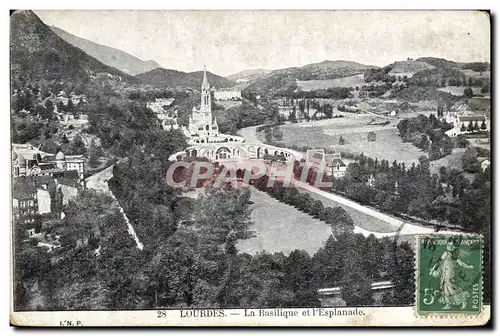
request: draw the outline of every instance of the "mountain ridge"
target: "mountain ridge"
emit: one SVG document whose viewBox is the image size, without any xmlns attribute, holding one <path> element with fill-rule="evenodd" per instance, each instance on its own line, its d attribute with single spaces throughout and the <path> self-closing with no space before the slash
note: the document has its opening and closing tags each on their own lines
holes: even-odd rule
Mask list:
<svg viewBox="0 0 500 336">
<path fill-rule="evenodd" d="M 135 75 L 149 71 L 160 67 L 162 66 L 153 60 L 142 60 L 122 50 L 101 44 L 95 42 L 75 35 L 55 26 L 48 26 L 54 33 L 67 42 L 80 49 L 104 64 L 114 67 L 130 75 Z"/>
<path fill-rule="evenodd" d="M 203 75 L 203 71 L 185 72 L 171 69 L 160 68 L 136 75 L 135 77 L 145 84 L 155 85 L 159 85 L 167 87 L 181 87 L 198 88 L 201 86 Z M 223 77 L 207 71 L 208 80 L 212 88 L 213 87 L 219 88 L 226 87 L 231 87 L 235 85 L 235 82 Z"/>
<path fill-rule="evenodd" d="M 247 91 L 262 94 L 269 92 L 277 93 L 292 92 L 297 89 L 297 85 L 296 81 L 321 80 L 341 78 L 359 74 L 369 69 L 378 69 L 379 67 L 367 65 L 352 61 L 338 60 L 333 61 L 329 60 L 325 60 L 321 62 L 313 63 L 298 67 L 292 67 L 274 70 L 269 73 L 262 76 L 248 85 L 245 89 Z"/>
<path fill-rule="evenodd" d="M 106 74 L 120 80 L 136 82 L 135 78 L 113 67 L 108 66 L 76 47 L 68 43 L 53 32 L 36 14 L 29 10 L 17 10 L 10 16 L 10 36 L 11 78 L 25 78 L 25 80 L 72 80 L 76 82 L 82 82 L 87 81 L 100 74 Z"/>
</svg>

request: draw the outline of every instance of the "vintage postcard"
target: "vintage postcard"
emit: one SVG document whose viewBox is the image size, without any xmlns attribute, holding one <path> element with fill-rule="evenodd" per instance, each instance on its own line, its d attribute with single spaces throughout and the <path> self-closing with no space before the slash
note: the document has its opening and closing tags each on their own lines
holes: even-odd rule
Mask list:
<svg viewBox="0 0 500 336">
<path fill-rule="evenodd" d="M 10 11 L 11 273 L 11 325 L 18 326 L 94 327 L 99 326 L 483 326 L 490 321 L 491 289 L 491 104 L 490 13 L 486 11 L 403 11 L 263 10 L 259 11 L 87 10 L 14 10 Z"/>
</svg>

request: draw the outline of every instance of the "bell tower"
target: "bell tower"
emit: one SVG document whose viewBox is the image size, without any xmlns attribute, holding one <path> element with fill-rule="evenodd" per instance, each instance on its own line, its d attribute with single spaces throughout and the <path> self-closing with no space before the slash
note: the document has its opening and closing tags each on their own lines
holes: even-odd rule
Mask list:
<svg viewBox="0 0 500 336">
<path fill-rule="evenodd" d="M 206 66 L 204 67 L 203 80 L 201 90 L 201 98 L 200 111 L 204 113 L 209 113 L 210 115 L 209 121 L 210 120 L 211 122 L 211 102 L 210 85 L 207 78 L 206 70 Z"/>
</svg>

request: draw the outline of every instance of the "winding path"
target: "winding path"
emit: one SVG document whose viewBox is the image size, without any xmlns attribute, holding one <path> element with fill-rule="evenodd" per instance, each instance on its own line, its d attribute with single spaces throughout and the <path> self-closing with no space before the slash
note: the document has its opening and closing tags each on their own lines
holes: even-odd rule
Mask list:
<svg viewBox="0 0 500 336">
<path fill-rule="evenodd" d="M 265 145 L 257 136 L 257 130 L 256 130 L 258 126 L 251 126 L 238 130 L 238 134 L 244 138 L 245 138 L 246 142 L 248 143 Z M 294 149 L 282 148 L 288 150 L 294 154 L 296 158 L 300 161 L 300 159 L 304 158 L 304 153 L 293 150 Z M 278 146 L 274 146 L 279 148 L 281 148 Z"/>
<path fill-rule="evenodd" d="M 107 194 L 113 198 L 117 205 L 120 213 L 121 213 L 127 225 L 128 231 L 134 240 L 138 249 L 143 251 L 143 245 L 140 241 L 137 235 L 124 210 L 121 206 L 119 202 L 113 193 L 109 188 L 108 182 L 113 176 L 113 169 L 114 165 L 113 165 L 91 176 L 86 179 L 86 184 L 87 188 L 96 190 Z"/>
</svg>

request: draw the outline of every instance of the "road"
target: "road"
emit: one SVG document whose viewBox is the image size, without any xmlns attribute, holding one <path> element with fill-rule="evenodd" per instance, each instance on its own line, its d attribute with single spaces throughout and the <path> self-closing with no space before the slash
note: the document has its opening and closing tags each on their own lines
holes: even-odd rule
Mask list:
<svg viewBox="0 0 500 336">
<path fill-rule="evenodd" d="M 262 126 L 260 125 L 258 126 L 252 126 L 241 129 L 237 133 L 244 138 L 246 143 L 259 144 L 264 145 L 264 143 L 258 139 L 257 134 L 257 127 Z M 300 161 L 304 157 L 304 153 L 300 152 L 288 148 L 284 148 L 293 153 L 296 158 L 296 159 Z"/>
<path fill-rule="evenodd" d="M 251 126 L 238 130 L 238 134 L 244 138 L 245 138 L 246 142 L 251 143 L 259 144 L 263 144 L 258 138 L 256 128 L 260 126 Z"/>
<path fill-rule="evenodd" d="M 113 176 L 113 171 L 114 165 L 113 165 L 91 176 L 86 179 L 86 188 L 92 189 L 103 192 L 107 194 L 113 198 L 117 206 L 119 211 L 122 215 L 124 219 L 128 229 L 129 234 L 131 235 L 135 242 L 138 249 L 143 251 L 143 245 L 140 241 L 137 235 L 124 210 L 120 204 L 118 200 L 113 193 L 109 188 L 108 182 Z"/>
</svg>

